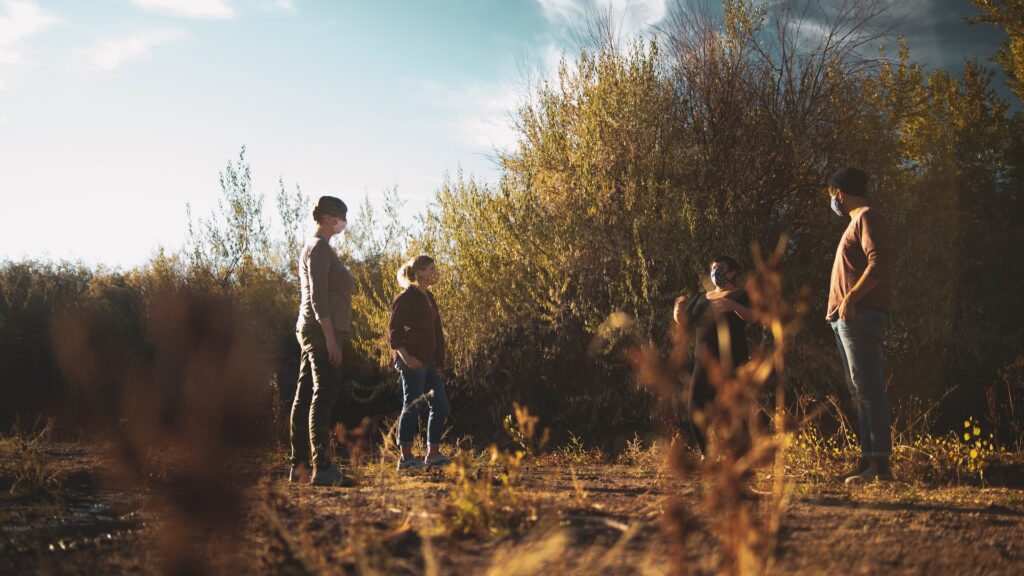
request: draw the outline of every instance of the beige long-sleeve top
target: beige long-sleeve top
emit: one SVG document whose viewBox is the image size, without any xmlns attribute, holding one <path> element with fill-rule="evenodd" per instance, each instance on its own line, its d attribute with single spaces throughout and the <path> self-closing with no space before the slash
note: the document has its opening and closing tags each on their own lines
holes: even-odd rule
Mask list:
<svg viewBox="0 0 1024 576">
<path fill-rule="evenodd" d="M 352 298 L 356 288 L 354 277 L 338 257 L 327 240 L 319 237 L 312 237 L 304 246 L 299 263 L 299 272 L 301 292 L 301 300 L 297 325 L 301 328 L 305 324 L 317 322 L 325 316 L 330 318 L 336 331 L 349 332 L 351 327 L 352 311 Z"/>
</svg>

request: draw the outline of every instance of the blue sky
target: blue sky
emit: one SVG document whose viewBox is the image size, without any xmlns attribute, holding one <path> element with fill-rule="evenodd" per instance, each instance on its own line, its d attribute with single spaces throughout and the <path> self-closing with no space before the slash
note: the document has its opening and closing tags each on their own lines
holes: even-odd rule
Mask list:
<svg viewBox="0 0 1024 576">
<path fill-rule="evenodd" d="M 209 213 L 219 197 L 218 172 L 246 144 L 256 191 L 266 195 L 269 212 L 281 177 L 290 186 L 298 182 L 311 197 L 332 193 L 355 205 L 366 193 L 373 199 L 392 186 L 407 200 L 402 214 L 408 219 L 424 209 L 445 173 L 459 169 L 489 181 L 497 179 L 493 150 L 515 144 L 508 116 L 526 93 L 524 78 L 551 75 L 563 50 L 573 50 L 571 27 L 580 17 L 585 0 L 88 0 L 0 0 L 0 255 L 0 259 L 41 258 L 76 260 L 125 267 L 142 263 L 160 246 L 177 250 L 186 236 L 186 203 L 200 216 Z M 973 13 L 967 0 L 917 0 L 921 7 L 905 26 L 916 56 L 929 64 L 958 66 L 964 56 L 994 53 L 997 37 L 991 30 L 963 25 L 961 16 Z M 665 0 L 600 0 L 624 15 L 625 34 L 643 34 L 662 21 L 667 11 Z"/>
</svg>

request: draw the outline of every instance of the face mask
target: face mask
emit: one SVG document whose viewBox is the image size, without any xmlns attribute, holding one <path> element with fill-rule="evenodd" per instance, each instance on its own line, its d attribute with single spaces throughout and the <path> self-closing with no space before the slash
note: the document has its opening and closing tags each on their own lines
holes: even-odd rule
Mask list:
<svg viewBox="0 0 1024 576">
<path fill-rule="evenodd" d="M 831 198 L 831 208 L 836 214 L 840 216 L 845 216 L 841 208 L 841 204 L 837 196 Z"/>
<path fill-rule="evenodd" d="M 713 284 L 717 287 L 722 288 L 726 286 L 729 282 L 726 270 L 720 269 L 716 269 L 711 272 L 711 279 Z"/>
<path fill-rule="evenodd" d="M 336 223 L 334 227 L 334 233 L 339 234 L 345 229 L 347 225 L 347 221 L 343 219 L 338 218 Z"/>
</svg>

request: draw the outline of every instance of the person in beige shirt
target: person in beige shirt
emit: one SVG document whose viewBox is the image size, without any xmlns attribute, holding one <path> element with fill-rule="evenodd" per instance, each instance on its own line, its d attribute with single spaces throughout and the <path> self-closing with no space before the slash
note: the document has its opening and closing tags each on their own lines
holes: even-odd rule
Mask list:
<svg viewBox="0 0 1024 576">
<path fill-rule="evenodd" d="M 291 413 L 290 431 L 291 447 L 291 469 L 288 480 L 298 482 L 311 470 L 311 482 L 316 485 L 352 486 L 353 482 L 331 463 L 329 446 L 332 411 L 340 392 L 344 365 L 344 348 L 350 348 L 351 302 L 355 287 L 355 279 L 330 246 L 330 239 L 343 231 L 347 224 L 347 206 L 340 199 L 324 195 L 318 201 L 313 213 L 317 232 L 304 245 L 299 262 L 299 271 L 301 296 L 296 332 L 301 349 L 299 378 Z"/>
</svg>

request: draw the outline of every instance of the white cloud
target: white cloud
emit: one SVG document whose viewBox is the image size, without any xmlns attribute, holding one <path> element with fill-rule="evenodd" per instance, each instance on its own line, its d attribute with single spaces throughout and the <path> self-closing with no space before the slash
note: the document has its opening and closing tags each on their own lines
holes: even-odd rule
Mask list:
<svg viewBox="0 0 1024 576">
<path fill-rule="evenodd" d="M 826 40 L 833 31 L 825 23 L 809 18 L 796 18 L 788 23 L 789 32 L 794 35 L 797 43 L 811 46 L 815 46 Z"/>
<path fill-rule="evenodd" d="M 446 110 L 451 116 L 451 127 L 458 141 L 464 145 L 483 152 L 514 149 L 516 143 L 517 133 L 513 125 L 512 116 L 521 102 L 520 93 L 510 85 L 497 85 L 477 84 L 455 88 L 432 82 L 425 82 L 424 87 L 425 93 L 438 105 Z"/>
<path fill-rule="evenodd" d="M 177 29 L 158 29 L 144 32 L 136 35 L 124 37 L 103 39 L 93 46 L 85 50 L 85 55 L 94 70 L 111 71 L 128 62 L 147 59 L 154 47 L 169 42 L 189 36 L 185 31 Z"/>
<path fill-rule="evenodd" d="M 570 21 L 585 14 L 585 5 L 583 1 L 579 0 L 537 0 L 541 6 L 547 19 L 552 22 L 559 22 Z"/>
<path fill-rule="evenodd" d="M 643 33 L 664 19 L 668 12 L 667 0 L 537 0 L 549 22 L 557 26 L 572 26 L 587 17 L 589 6 L 595 9 L 601 14 L 609 13 L 615 20 L 622 35 L 627 39 Z"/>
<path fill-rule="evenodd" d="M 290 15 L 294 15 L 298 13 L 295 0 L 261 0 L 260 8 L 263 12 L 274 13 L 284 13 Z"/>
<path fill-rule="evenodd" d="M 275 0 L 274 4 L 274 8 L 278 10 L 286 12 L 290 14 L 296 14 L 297 10 L 294 0 Z"/>
<path fill-rule="evenodd" d="M 549 42 L 545 47 L 541 56 L 541 67 L 544 78 L 553 83 L 558 80 L 558 74 L 561 63 L 564 58 L 571 60 L 573 55 L 567 54 L 553 42 Z"/>
<path fill-rule="evenodd" d="M 236 13 L 227 0 L 133 0 L 134 4 L 144 9 L 169 16 L 198 19 L 232 19 Z"/>
<path fill-rule="evenodd" d="M 25 39 L 49 27 L 57 22 L 56 17 L 39 7 L 35 2 L 26 0 L 9 0 L 0 2 L 0 88 L 5 84 L 5 67 L 24 63 L 24 58 L 19 45 Z"/>
</svg>

